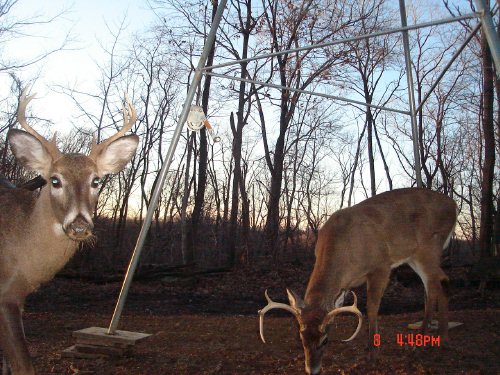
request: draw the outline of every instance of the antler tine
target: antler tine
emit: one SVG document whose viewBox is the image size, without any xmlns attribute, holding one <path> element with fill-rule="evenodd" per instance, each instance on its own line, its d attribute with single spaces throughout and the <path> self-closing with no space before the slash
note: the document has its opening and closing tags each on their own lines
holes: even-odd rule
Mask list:
<svg viewBox="0 0 500 375">
<path fill-rule="evenodd" d="M 25 113 L 27 106 L 31 100 L 35 97 L 35 94 L 28 96 L 27 93 L 28 89 L 27 87 L 22 90 L 21 95 L 19 99 L 17 114 L 17 120 L 22 127 L 26 131 L 37 138 L 38 140 L 45 139 L 30 126 L 28 125 Z"/>
<path fill-rule="evenodd" d="M 117 139 L 121 137 L 127 132 L 131 129 L 137 118 L 136 111 L 129 98 L 125 92 L 125 98 L 126 104 L 123 104 L 122 110 L 123 116 L 123 125 L 121 129 L 115 134 L 103 142 L 110 143 Z"/>
<path fill-rule="evenodd" d="M 359 332 L 361 328 L 362 324 L 362 314 L 359 310 L 357 306 L 357 297 L 355 293 L 351 291 L 354 300 L 352 306 L 347 306 L 341 307 L 334 309 L 327 314 L 324 319 L 321 325 L 320 330 L 325 331 L 327 326 L 334 317 L 339 314 L 344 312 L 351 313 L 355 314 L 358 318 L 358 325 L 353 335 L 349 338 L 345 340 L 341 340 L 346 342 L 351 340 L 355 338 Z"/>
<path fill-rule="evenodd" d="M 35 94 L 27 95 L 28 88 L 26 86 L 22 91 L 19 101 L 17 113 L 17 120 L 23 129 L 30 134 L 36 138 L 48 151 L 50 153 L 54 160 L 58 158 L 61 154 L 61 153 L 57 147 L 56 140 L 56 136 L 55 133 L 51 141 L 49 141 L 37 132 L 27 123 L 26 114 L 25 115 L 27 106 L 31 100 L 35 97 Z"/>
<path fill-rule="evenodd" d="M 124 125 L 122 129 L 123 134 L 124 134 L 129 130 L 130 130 L 137 119 L 137 115 L 136 111 L 129 98 L 127 93 L 126 92 L 124 93 L 126 104 L 127 104 L 127 108 L 125 108 L 125 104 L 123 105 L 123 109 L 122 109 L 124 121 Z"/>
<path fill-rule="evenodd" d="M 296 317 L 300 315 L 300 311 L 297 310 L 291 306 L 287 304 L 274 302 L 269 296 L 266 288 L 265 292 L 265 296 L 268 303 L 264 308 L 258 311 L 259 317 L 259 327 L 260 337 L 263 342 L 266 343 L 264 336 L 264 316 L 268 311 L 276 308 L 279 309 L 283 309 L 291 313 Z"/>
<path fill-rule="evenodd" d="M 128 97 L 127 93 L 125 93 L 125 103 L 122 108 L 123 118 L 123 125 L 121 129 L 116 133 L 107 139 L 98 144 L 93 139 L 92 148 L 89 156 L 94 157 L 100 153 L 105 147 L 117 139 L 123 136 L 130 130 L 137 119 L 137 113 L 135 108 Z"/>
</svg>

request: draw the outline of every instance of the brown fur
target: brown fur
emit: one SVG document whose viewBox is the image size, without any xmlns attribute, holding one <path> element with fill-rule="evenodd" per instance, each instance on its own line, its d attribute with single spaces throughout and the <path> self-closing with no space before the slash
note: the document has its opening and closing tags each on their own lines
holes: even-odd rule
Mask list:
<svg viewBox="0 0 500 375">
<path fill-rule="evenodd" d="M 320 371 L 323 348 L 319 343 L 325 338 L 325 332 L 321 330 L 323 318 L 328 323 L 328 312 L 334 308 L 335 300 L 342 292 L 367 283 L 367 312 L 369 324 L 369 338 L 370 358 L 374 358 L 373 335 L 378 333 L 377 316 L 381 298 L 388 283 L 391 269 L 403 263 L 409 264 L 423 280 L 426 291 L 426 307 L 424 316 L 423 333 L 426 332 L 434 311 L 438 306 L 439 314 L 439 333 L 443 342 L 448 339 L 448 317 L 447 278 L 440 266 L 441 254 L 454 229 L 457 217 L 457 206 L 452 199 L 444 195 L 426 189 L 408 188 L 383 193 L 368 199 L 354 206 L 337 211 L 328 220 L 319 231 L 315 252 L 316 260 L 303 301 L 296 297 L 290 299 L 291 306 L 299 311 L 297 317 L 302 328 L 301 336 L 306 358 L 306 372 L 316 373 Z"/>
<path fill-rule="evenodd" d="M 134 135 L 124 136 L 122 132 L 110 142 L 106 141 L 94 147 L 96 151 L 92 157 L 80 154 L 70 154 L 64 155 L 57 150 L 55 142 L 48 142 L 24 123 L 27 132 L 11 129 L 8 136 L 14 155 L 24 166 L 41 174 L 47 183 L 39 193 L 21 189 L 0 187 L 0 272 L 0 347 L 8 362 L 13 375 L 30 375 L 34 373 L 24 335 L 22 320 L 22 311 L 25 298 L 43 283 L 52 279 L 74 254 L 80 242 L 93 240 L 92 230 L 93 226 L 92 220 L 93 212 L 97 202 L 99 189 L 96 180 L 107 174 L 120 171 L 132 157 L 138 144 L 138 137 Z M 24 114 L 18 115 L 21 125 L 25 121 Z M 135 121 L 135 111 L 131 121 Z"/>
<path fill-rule="evenodd" d="M 387 268 L 410 257 L 414 257 L 424 262 L 431 262 L 433 267 L 439 267 L 442 247 L 455 224 L 457 207 L 452 199 L 441 194 L 425 189 L 408 188 L 382 193 L 351 207 L 335 212 L 319 231 L 316 247 L 316 263 L 307 288 L 305 302 L 319 304 L 331 309 L 332 299 L 339 294 L 342 289 L 351 289 L 366 282 L 368 275 L 382 265 Z M 342 272 L 332 272 L 335 268 Z M 433 253 L 428 247 L 436 249 Z"/>
</svg>

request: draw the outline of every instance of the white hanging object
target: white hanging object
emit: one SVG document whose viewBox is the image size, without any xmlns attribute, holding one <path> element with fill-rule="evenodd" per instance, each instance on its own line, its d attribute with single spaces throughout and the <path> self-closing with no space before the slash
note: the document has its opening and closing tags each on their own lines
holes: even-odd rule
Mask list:
<svg viewBox="0 0 500 375">
<path fill-rule="evenodd" d="M 216 136 L 213 128 L 207 119 L 205 115 L 201 106 L 192 105 L 188 114 L 187 120 L 186 122 L 189 129 L 193 131 L 198 131 L 205 127 L 208 131 L 210 135 L 214 142 L 219 142 L 221 137 Z"/>
<path fill-rule="evenodd" d="M 190 130 L 194 131 L 198 131 L 203 128 L 206 117 L 201 106 L 193 105 L 192 105 L 188 114 L 187 121 L 187 125 Z"/>
</svg>

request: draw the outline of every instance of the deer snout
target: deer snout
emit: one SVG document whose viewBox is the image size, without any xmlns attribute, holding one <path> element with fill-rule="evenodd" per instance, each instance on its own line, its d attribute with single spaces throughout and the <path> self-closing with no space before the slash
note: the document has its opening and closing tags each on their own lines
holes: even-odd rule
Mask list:
<svg viewBox="0 0 500 375">
<path fill-rule="evenodd" d="M 316 364 L 313 366 L 311 366 L 306 363 L 305 368 L 306 374 L 311 375 L 319 375 L 321 372 L 321 363 L 317 364 Z"/>
<path fill-rule="evenodd" d="M 305 356 L 305 372 L 309 375 L 317 375 L 321 373 L 321 369 L 323 350 L 312 350 L 309 348 L 304 348 Z"/>
<path fill-rule="evenodd" d="M 82 241 L 86 239 L 92 235 L 93 226 L 94 226 L 92 222 L 87 221 L 82 215 L 78 215 L 67 227 L 66 232 L 69 237 L 74 240 L 78 241 Z"/>
</svg>

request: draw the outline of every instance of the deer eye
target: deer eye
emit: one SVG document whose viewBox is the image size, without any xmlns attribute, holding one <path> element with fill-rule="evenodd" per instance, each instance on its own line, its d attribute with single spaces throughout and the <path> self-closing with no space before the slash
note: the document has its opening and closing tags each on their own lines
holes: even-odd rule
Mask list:
<svg viewBox="0 0 500 375">
<path fill-rule="evenodd" d="M 62 187 L 62 186 L 61 182 L 59 178 L 55 176 L 52 176 L 50 179 L 52 187 L 56 188 L 57 189 Z"/>
<path fill-rule="evenodd" d="M 99 177 L 95 177 L 92 181 L 91 185 L 93 189 L 94 188 L 98 188 L 99 184 L 100 184 L 101 180 Z"/>
<path fill-rule="evenodd" d="M 328 336 L 324 336 L 320 341 L 319 346 L 322 347 L 328 344 Z"/>
</svg>

